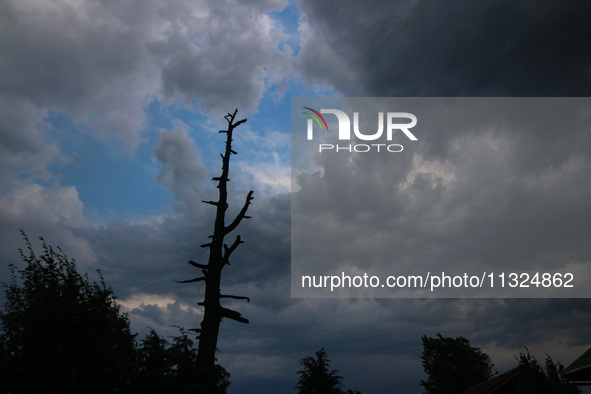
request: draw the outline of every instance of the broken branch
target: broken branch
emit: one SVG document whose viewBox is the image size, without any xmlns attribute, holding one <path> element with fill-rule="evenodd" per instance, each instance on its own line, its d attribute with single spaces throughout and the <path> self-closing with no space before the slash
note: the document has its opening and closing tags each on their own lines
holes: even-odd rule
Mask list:
<svg viewBox="0 0 591 394">
<path fill-rule="evenodd" d="M 199 281 L 203 281 L 207 278 L 203 277 L 198 277 L 189 280 L 181 281 L 174 281 L 177 283 L 190 283 Z"/>
<path fill-rule="evenodd" d="M 253 198 L 252 196 L 253 192 L 252 189 L 248 194 L 245 203 L 243 207 L 237 216 L 234 220 L 230 225 L 226 227 L 224 233 L 227 234 L 234 230 L 245 216 L 249 206 Z"/>
<path fill-rule="evenodd" d="M 250 298 L 248 297 L 243 296 L 225 295 L 220 295 L 220 298 L 228 298 L 242 300 L 247 300 L 248 304 L 250 302 Z"/>
<path fill-rule="evenodd" d="M 229 257 L 238 246 L 239 244 L 244 243 L 241 239 L 240 235 L 237 235 L 236 239 L 233 244 L 229 247 L 225 244 L 224 245 L 224 253 L 223 257 L 224 263 L 229 265 Z"/>
<path fill-rule="evenodd" d="M 187 263 L 195 267 L 202 269 L 206 269 L 207 267 L 207 265 L 205 265 L 198 263 L 195 262 L 191 260 Z"/>
<path fill-rule="evenodd" d="M 222 308 L 221 311 L 222 317 L 230 318 L 230 319 L 246 324 L 250 323 L 249 322 L 249 320 L 242 317 L 242 316 L 239 312 L 231 310 L 226 308 Z"/>
</svg>

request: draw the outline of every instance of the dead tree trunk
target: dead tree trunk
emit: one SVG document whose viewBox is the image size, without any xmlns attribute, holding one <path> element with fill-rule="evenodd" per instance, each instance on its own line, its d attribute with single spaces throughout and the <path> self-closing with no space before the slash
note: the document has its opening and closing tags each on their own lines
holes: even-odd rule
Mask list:
<svg viewBox="0 0 591 394">
<path fill-rule="evenodd" d="M 226 133 L 226 141 L 225 152 L 222 156 L 222 175 L 211 179 L 218 182 L 219 196 L 218 201 L 202 201 L 216 207 L 216 215 L 213 234 L 209 237 L 211 241 L 200 246 L 209 249 L 209 259 L 206 265 L 189 260 L 189 264 L 201 270 L 203 275 L 180 283 L 205 281 L 205 296 L 203 301 L 198 304 L 204 307 L 204 315 L 200 329 L 191 330 L 197 332 L 199 341 L 197 365 L 204 371 L 214 367 L 216 350 L 220 324 L 222 318 L 229 318 L 242 323 L 249 323 L 247 319 L 243 318 L 239 312 L 222 307 L 220 303 L 220 298 L 244 299 L 249 301 L 248 297 L 228 295 L 222 295 L 220 287 L 222 269 L 229 264 L 230 256 L 242 241 L 238 234 L 230 246 L 224 243 L 224 238 L 238 226 L 242 220 L 250 218 L 246 214 L 252 199 L 253 190 L 249 192 L 241 210 L 229 225 L 225 225 L 225 216 L 228 206 L 227 199 L 228 195 L 227 188 L 230 160 L 231 154 L 237 154 L 232 148 L 232 138 L 234 129 L 246 121 L 246 119 L 236 121 L 237 109 L 232 114 L 228 113 L 225 117 L 228 124 L 227 130 L 221 130 L 220 133 Z"/>
</svg>

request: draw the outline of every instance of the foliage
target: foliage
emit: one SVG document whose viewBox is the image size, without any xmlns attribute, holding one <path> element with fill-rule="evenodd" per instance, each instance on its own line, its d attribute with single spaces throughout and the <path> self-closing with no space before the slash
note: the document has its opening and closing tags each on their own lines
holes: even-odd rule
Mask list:
<svg viewBox="0 0 591 394">
<path fill-rule="evenodd" d="M 438 333 L 436 338 L 422 336 L 423 347 L 422 364 L 428 377 L 427 381 L 421 380 L 420 384 L 424 387 L 427 394 L 455 394 L 460 393 L 467 388 L 490 379 L 497 372 L 489 357 L 478 348 L 472 347 L 467 339 L 460 337 L 455 338 L 444 337 Z"/>
<path fill-rule="evenodd" d="M 137 351 L 138 355 L 137 366 L 137 374 L 134 380 L 134 392 L 141 393 L 149 392 L 156 393 L 165 393 L 170 383 L 170 376 L 171 362 L 168 347 L 168 343 L 165 339 L 160 337 L 152 328 L 142 341 Z"/>
<path fill-rule="evenodd" d="M 25 267 L 19 270 L 11 264 L 11 283 L 6 286 L 4 310 L 0 315 L 0 393 L 22 394 L 27 393 L 108 393 L 225 394 L 229 383 L 229 374 L 218 364 L 207 370 L 197 368 L 197 352 L 186 332 L 180 329 L 180 335 L 173 337 L 170 343 L 151 330 L 138 346 L 135 341 L 135 335 L 131 334 L 127 315 L 121 313 L 112 291 L 105 283 L 99 271 L 99 282 L 90 282 L 87 276 L 77 273 L 75 261 L 68 258 L 60 249 L 56 251 L 42 240 L 43 254 L 36 256 L 30 242 L 24 235 L 28 253 L 20 251 Z"/>
<path fill-rule="evenodd" d="M 197 351 L 193 346 L 193 342 L 182 328 L 179 328 L 180 335 L 173 337 L 171 343 L 157 334 L 154 330 L 150 331 L 142 341 L 138 349 L 138 369 L 133 392 L 142 393 L 154 393 L 183 394 L 187 393 L 197 394 L 202 393 L 225 394 L 229 383 L 229 373 L 222 367 L 217 365 L 207 374 L 215 377 L 215 385 L 211 387 L 206 386 L 209 379 L 204 379 L 205 373 L 197 367 Z"/>
<path fill-rule="evenodd" d="M 576 386 L 569 382 L 564 376 L 564 368 L 562 364 L 558 362 L 554 362 L 550 356 L 546 354 L 545 364 L 543 368 L 536 359 L 530 353 L 526 347 L 526 353 L 520 353 L 518 358 L 519 364 L 520 374 L 516 384 L 516 393 L 531 393 L 533 392 L 541 394 L 576 394 L 581 392 Z"/>
<path fill-rule="evenodd" d="M 315 353 L 315 356 L 309 356 L 300 360 L 300 365 L 304 368 L 296 373 L 300 376 L 296 386 L 299 394 L 342 394 L 340 387 L 343 379 L 336 370 L 329 371 L 330 365 L 330 360 L 328 360 L 324 347 Z"/>
<path fill-rule="evenodd" d="M 15 267 L 11 264 L 11 282 L 6 288 L 5 311 L 1 314 L 0 347 L 0 373 L 1 391 L 13 393 L 100 393 L 125 391 L 129 383 L 129 372 L 133 367 L 135 354 L 134 337 L 130 332 L 128 316 L 121 313 L 110 288 L 106 286 L 99 271 L 99 282 L 89 282 L 88 277 L 77 273 L 74 259 L 70 261 L 60 248 L 56 251 L 42 240 L 43 255 L 36 256 L 29 241 L 23 233 L 28 253 L 19 250 L 25 267 L 17 272 Z"/>
</svg>

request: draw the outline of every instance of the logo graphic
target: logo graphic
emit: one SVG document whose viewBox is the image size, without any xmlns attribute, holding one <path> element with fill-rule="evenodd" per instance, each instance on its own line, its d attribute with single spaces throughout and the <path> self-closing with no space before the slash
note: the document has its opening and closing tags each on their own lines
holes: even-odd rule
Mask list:
<svg viewBox="0 0 591 394">
<path fill-rule="evenodd" d="M 417 117 L 413 114 L 406 112 L 387 112 L 384 117 L 384 112 L 378 112 L 378 131 L 371 133 L 365 133 L 360 130 L 359 112 L 353 112 L 353 121 L 352 123 L 348 114 L 341 110 L 333 109 L 320 109 L 320 112 L 308 107 L 301 107 L 311 112 L 302 112 L 312 118 L 307 120 L 307 140 L 313 140 L 313 132 L 314 124 L 313 119 L 319 125 L 321 130 L 323 130 L 323 123 L 328 132 L 328 126 L 326 121 L 322 114 L 331 114 L 337 117 L 338 125 L 338 139 L 341 141 L 351 141 L 352 133 L 357 140 L 366 141 L 375 141 L 381 138 L 385 131 L 385 135 L 387 142 L 392 141 L 396 131 L 401 131 L 410 141 L 418 141 L 415 135 L 409 130 L 417 125 Z M 389 152 L 402 152 L 403 146 L 399 144 L 384 144 L 374 143 L 372 144 L 354 144 L 342 146 L 331 144 L 319 144 L 319 151 L 336 149 L 337 152 L 342 150 L 352 152 L 368 152 L 372 150 L 380 151 L 380 147 Z M 353 132 L 351 132 L 351 122 L 352 126 Z"/>
<path fill-rule="evenodd" d="M 319 120 L 318 117 L 320 118 L 326 127 L 327 132 L 328 130 L 328 126 L 326 121 L 322 115 L 320 113 L 313 109 L 308 107 L 303 107 L 303 108 L 313 112 L 315 115 L 312 114 L 307 112 L 302 112 L 305 114 L 310 116 L 317 122 L 321 129 L 322 131 L 322 125 Z M 311 140 L 313 135 L 312 128 L 313 124 L 312 123 L 312 119 L 308 119 L 308 129 L 307 127 L 308 134 L 308 139 Z"/>
</svg>

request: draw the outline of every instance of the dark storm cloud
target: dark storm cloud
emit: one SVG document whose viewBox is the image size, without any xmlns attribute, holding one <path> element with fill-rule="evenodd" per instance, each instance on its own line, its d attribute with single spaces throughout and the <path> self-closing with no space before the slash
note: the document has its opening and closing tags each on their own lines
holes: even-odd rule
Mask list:
<svg viewBox="0 0 591 394">
<path fill-rule="evenodd" d="M 84 206 L 74 186 L 61 186 L 49 169 L 59 160 L 67 160 L 67 152 L 49 134 L 53 114 L 65 115 L 79 129 L 99 137 L 117 138 L 130 152 L 142 141 L 146 126 L 146 108 L 154 99 L 169 104 L 179 98 L 188 102 L 199 101 L 198 110 L 214 112 L 226 111 L 228 103 L 254 111 L 266 90 L 286 73 L 286 58 L 278 47 L 283 38 L 280 27 L 268 14 L 285 6 L 286 1 L 220 2 L 181 0 L 164 4 L 156 1 L 133 2 L 40 0 L 36 1 L 5 1 L 0 4 L 0 102 L 1 199 L 0 216 L 6 261 L 18 260 L 19 228 L 24 228 L 34 240 L 37 235 L 53 235 L 47 242 L 61 245 L 86 268 L 103 264 L 117 272 L 136 255 L 140 261 L 152 261 L 169 251 L 164 243 L 143 244 L 136 239 L 166 238 L 162 229 L 170 218 L 147 219 L 138 223 L 112 222 L 96 228 L 85 228 Z M 172 192 L 182 212 L 192 218 L 206 211 L 200 202 L 201 192 L 208 189 L 200 185 L 206 175 L 197 155 L 190 148 L 191 142 L 181 128 L 168 134 L 163 133 L 154 153 L 163 166 L 158 181 Z M 174 66 L 186 66 L 183 55 L 200 69 L 191 70 L 189 81 L 184 73 L 168 74 Z M 37 184 L 39 177 L 52 185 Z M 35 178 L 14 180 L 24 174 Z M 85 230 L 93 234 L 86 241 Z M 57 130 L 65 135 L 73 130 Z M 136 245 L 140 252 L 129 252 Z M 185 229 L 183 221 L 178 227 Z"/>
<path fill-rule="evenodd" d="M 574 270 L 581 283 L 587 280 L 583 271 L 591 255 L 587 238 L 591 214 L 587 201 L 591 200 L 590 167 L 591 130 L 588 125 L 590 101 L 581 99 L 449 99 L 390 100 L 392 108 L 403 108 L 417 115 L 421 123 L 412 129 L 421 137 L 415 142 L 404 142 L 405 150 L 399 154 L 373 153 L 324 152 L 315 156 L 322 171 L 299 175 L 299 189 L 294 195 L 294 233 L 297 268 L 317 275 L 341 273 L 341 269 L 385 275 L 419 274 L 429 272 L 490 272 L 496 270 Z M 356 108 L 358 100 L 350 99 L 351 106 Z M 333 108 L 327 101 L 325 108 Z"/>
<path fill-rule="evenodd" d="M 183 215 L 170 215 L 134 223 L 115 221 L 104 226 L 81 229 L 77 233 L 91 245 L 96 254 L 97 263 L 106 279 L 126 305 L 134 304 L 134 296 L 143 295 L 156 300 L 173 299 L 198 310 L 197 303 L 204 296 L 202 283 L 192 284 L 179 284 L 174 282 L 201 276 L 201 272 L 188 264 L 189 259 L 206 264 L 208 256 L 208 249 L 199 247 L 206 242 L 213 229 L 214 211 L 209 205 L 199 203 L 205 208 L 198 214 L 188 212 L 189 205 L 181 205 Z M 253 218 L 246 221 L 234 232 L 229 235 L 226 242 L 231 243 L 235 234 L 240 234 L 245 244 L 240 246 L 232 255 L 231 265 L 223 270 L 224 293 L 250 296 L 258 308 L 276 310 L 285 308 L 289 298 L 287 277 L 289 273 L 289 200 L 287 195 L 268 198 L 256 197 L 248 212 Z M 167 312 L 167 304 L 172 301 L 162 301 L 149 308 L 137 309 L 135 313 L 146 323 L 151 312 L 158 312 L 159 316 L 170 312 L 168 324 L 198 324 L 198 321 L 187 322 L 187 315 L 180 314 L 172 310 Z M 228 212 L 239 211 L 240 198 L 234 198 Z M 265 295 L 268 288 L 270 293 L 288 292 L 281 296 Z M 97 265 L 84 264 L 83 269 L 90 271 Z M 155 316 L 155 323 L 145 324 L 158 329 L 159 324 Z M 276 286 L 283 282 L 283 288 Z M 229 215 L 228 222 L 234 218 Z"/>
<path fill-rule="evenodd" d="M 312 80 L 328 84 L 347 96 L 587 96 L 591 85 L 591 43 L 583 38 L 591 35 L 591 26 L 586 22 L 591 12 L 591 4 L 584 2 L 567 3 L 558 1 L 449 1 L 442 3 L 423 1 L 371 1 L 362 3 L 355 1 L 304 1 L 300 3 L 306 15 L 308 37 L 305 41 L 299 58 L 302 73 Z"/>
<path fill-rule="evenodd" d="M 139 141 L 137 134 L 143 126 L 144 118 L 142 101 L 156 86 L 149 76 L 149 67 L 145 66 L 147 58 L 141 44 L 146 26 L 133 20 L 126 21 L 124 5 L 110 7 L 105 3 L 77 4 L 59 1 L 41 2 L 19 2 L 7 1 L 2 3 L 2 13 L 5 17 L 0 29 L 1 36 L 0 89 L 12 99 L 27 100 L 39 108 L 65 112 L 69 115 L 95 129 L 98 134 L 116 137 L 132 145 Z M 146 8 L 135 10 L 144 16 Z"/>
<path fill-rule="evenodd" d="M 287 58 L 278 48 L 283 36 L 279 27 L 267 14 L 286 5 L 280 1 L 261 1 L 248 6 L 234 1 L 215 2 L 178 0 L 164 4 L 156 1 L 130 2 L 95 1 L 91 2 L 51 1 L 4 1 L 0 6 L 0 91 L 12 102 L 32 106 L 35 111 L 58 111 L 71 117 L 75 124 L 87 125 L 97 136 L 117 138 L 133 150 L 141 140 L 146 124 L 145 108 L 154 99 L 169 100 L 175 98 L 178 91 L 186 101 L 199 100 L 199 109 L 216 114 L 227 110 L 228 104 L 254 111 L 266 88 L 287 74 Z"/>
<path fill-rule="evenodd" d="M 396 252 L 409 246 L 416 254 L 431 253 L 416 242 L 418 236 L 443 247 L 425 258 L 465 254 L 482 259 L 491 254 L 501 258 L 507 251 L 493 248 L 498 237 L 515 241 L 511 247 L 523 250 L 561 250 L 585 260 L 589 256 L 587 247 L 589 204 L 589 130 L 557 126 L 543 132 L 522 126 L 520 132 L 512 134 L 489 128 L 466 134 L 432 135 L 418 158 L 389 166 L 389 183 L 375 169 L 388 164 L 375 159 L 326 157 L 316 164 L 322 172 L 301 177 L 301 200 L 293 202 L 312 209 L 320 199 L 331 207 L 340 206 L 341 217 L 322 217 L 319 212 L 309 212 L 309 218 L 321 226 L 317 234 L 331 234 L 320 254 L 348 245 L 337 244 L 339 231 L 347 231 L 346 218 L 365 218 L 369 228 L 354 226 L 361 233 L 402 229 L 392 247 Z M 420 1 L 372 2 L 317 2 L 304 0 L 300 3 L 305 15 L 305 34 L 298 64 L 301 74 L 312 82 L 328 85 L 347 96 L 588 96 L 591 89 L 589 69 L 591 46 L 583 37 L 589 34 L 589 3 L 565 4 L 561 2 L 454 2 L 438 3 Z M 590 344 L 586 330 L 591 320 L 588 300 L 520 299 L 440 300 L 378 300 L 368 309 L 385 318 L 373 320 L 360 313 L 349 316 L 367 322 L 366 329 L 344 335 L 339 348 L 358 341 L 362 332 L 384 347 L 386 354 L 398 354 L 405 363 L 391 363 L 407 377 L 397 376 L 373 392 L 386 392 L 395 386 L 405 393 L 419 392 L 420 366 L 420 335 L 464 336 L 489 353 L 501 371 L 515 366 L 514 356 L 526 346 L 543 357 L 544 350 L 567 365 Z M 390 213 L 370 216 L 371 212 L 355 213 L 355 206 L 345 205 L 352 201 Z M 479 249 L 475 239 L 487 234 L 492 235 L 488 250 Z M 406 181 L 406 192 L 413 192 L 413 200 L 405 199 L 398 186 Z M 350 184 L 338 180 L 355 173 L 358 179 Z M 371 366 L 381 365 L 372 352 Z M 373 329 L 382 325 L 390 335 Z M 354 358 L 357 371 L 360 350 Z M 401 365 L 415 365 L 409 372 Z M 342 196 L 354 196 L 346 202 Z M 395 372 L 381 371 L 380 376 Z"/>
<path fill-rule="evenodd" d="M 0 246 L 0 260 L 4 265 L 0 271 L 0 283 L 6 282 L 8 273 L 7 264 L 19 262 L 17 249 L 26 247 L 18 229 L 25 231 L 35 247 L 39 249 L 40 243 L 37 237 L 45 235 L 47 243 L 56 247 L 56 241 L 71 256 L 86 262 L 93 262 L 96 258 L 91 245 L 77 234 L 77 229 L 84 222 L 83 207 L 75 187 L 42 186 L 26 180 L 17 181 L 0 185 Z"/>
<path fill-rule="evenodd" d="M 46 133 L 49 125 L 43 121 L 46 115 L 46 111 L 41 110 L 26 100 L 10 100 L 4 95 L 0 94 L 0 135 L 0 177 L 10 179 L 17 173 L 25 173 L 46 179 L 50 175 L 46 170 L 49 163 L 61 158 L 59 146 L 47 138 Z"/>
<path fill-rule="evenodd" d="M 227 103 L 254 111 L 262 95 L 288 68 L 277 46 L 283 37 L 265 14 L 285 5 L 270 0 L 254 2 L 86 2 L 77 8 L 65 1 L 5 1 L 0 7 L 0 85 L 10 111 L 0 114 L 0 136 L 3 148 L 19 143 L 1 158 L 2 167 L 41 174 L 61 153 L 44 133 L 47 110 L 63 111 L 103 136 L 115 136 L 132 147 L 140 143 L 146 104 L 155 98 L 195 100 L 208 112 L 227 111 Z M 263 196 L 257 189 L 249 214 L 254 218 L 243 222 L 237 231 L 245 241 L 223 272 L 224 292 L 251 297 L 251 303 L 229 301 L 226 305 L 240 311 L 252 324 L 245 326 L 229 320 L 222 325 L 219 360 L 232 374 L 232 390 L 239 392 L 250 378 L 251 392 L 289 392 L 296 383 L 297 361 L 324 346 L 349 387 L 366 393 L 419 392 L 421 335 L 467 336 L 476 346 L 494 350 L 493 363 L 514 367 L 513 354 L 525 345 L 537 351 L 566 349 L 568 364 L 589 341 L 586 330 L 591 320 L 588 300 L 327 300 L 290 298 L 289 255 L 290 195 Z M 589 95 L 588 3 L 498 2 L 403 2 L 301 1 L 306 36 L 298 63 L 301 74 L 347 95 Z M 325 174 L 310 176 L 302 186 L 302 196 L 340 206 L 343 216 L 330 221 L 318 218 L 318 226 L 332 236 L 346 229 L 343 219 L 356 208 L 339 197 L 345 195 L 401 215 L 397 220 L 372 213 L 381 230 L 404 228 L 397 236 L 403 249 L 414 250 L 419 235 L 435 242 L 443 249 L 427 248 L 418 251 L 428 258 L 461 253 L 465 256 L 481 256 L 482 250 L 502 255 L 491 240 L 485 249 L 469 241 L 489 233 L 526 242 L 515 247 L 580 248 L 589 229 L 573 218 L 588 218 L 585 202 L 589 200 L 588 134 L 561 129 L 555 136 L 529 129 L 517 135 L 484 131 L 463 139 L 432 135 L 418 158 L 393 167 L 389 176 L 407 182 L 404 194 L 395 182 L 384 183 L 376 168 L 384 163 L 359 158 L 352 162 L 320 161 Z M 213 212 L 199 200 L 215 198 L 216 190 L 199 184 L 198 179 L 209 179 L 183 128 L 163 133 L 154 154 L 163 166 L 158 180 L 174 194 L 178 209 L 171 214 L 129 222 L 111 221 L 101 226 L 84 226 L 83 205 L 74 187 L 40 186 L 26 180 L 3 187 L 0 202 L 3 254 L 21 245 L 16 229 L 20 226 L 45 236 L 50 244 L 58 244 L 89 273 L 98 267 L 130 312 L 135 330 L 145 331 L 147 326 L 174 335 L 173 323 L 189 328 L 199 325 L 202 286 L 173 283 L 200 275 L 186 260 L 204 261 L 208 252 L 199 246 L 212 231 Z M 242 186 L 232 190 L 229 218 L 242 206 L 246 193 Z M 353 171 L 359 175 L 359 183 L 345 184 L 338 180 Z M 544 231 L 551 223 L 561 238 L 544 238 Z M 494 226 L 480 226 L 492 217 Z M 270 382 L 277 383 L 268 390 L 260 390 Z M 21 130 L 18 138 L 10 130 Z"/>
<path fill-rule="evenodd" d="M 190 100 L 197 99 L 202 110 L 208 113 L 218 113 L 229 108 L 237 108 L 249 112 L 255 109 L 265 90 L 267 82 L 275 83 L 288 72 L 287 59 L 276 48 L 283 34 L 269 17 L 251 5 L 233 4 L 229 2 L 216 2 L 208 4 L 207 11 L 206 28 L 200 28 L 196 43 L 185 41 L 178 43 L 171 40 L 166 42 L 155 42 L 150 44 L 154 52 L 159 51 L 162 46 L 168 51 L 178 45 L 177 51 L 167 62 L 162 71 L 164 89 L 164 93 L 169 96 L 179 93 Z"/>
<path fill-rule="evenodd" d="M 184 209 L 189 213 L 199 201 L 200 202 L 199 196 L 203 194 L 203 184 L 207 177 L 208 172 L 201 162 L 201 153 L 192 147 L 193 141 L 188 135 L 185 125 L 179 124 L 177 128 L 171 131 L 162 131 L 157 145 L 153 150 L 154 155 L 162 165 L 162 169 L 156 178 L 158 183 L 172 191 L 174 195 L 176 202 L 180 204 L 190 205 Z"/>
<path fill-rule="evenodd" d="M 372 393 L 390 392 L 394 387 L 405 393 L 417 393 L 420 379 L 425 379 L 420 364 L 421 335 L 435 336 L 439 331 L 447 336 L 464 336 L 491 355 L 495 364 L 503 371 L 516 365 L 514 357 L 527 346 L 537 355 L 543 356 L 543 350 L 567 364 L 577 356 L 567 350 L 573 346 L 576 354 L 587 343 L 583 330 L 574 327 L 586 326 L 590 317 L 587 300 L 457 300 L 450 299 L 428 300 L 347 299 L 331 300 L 289 300 L 284 291 L 268 285 L 261 294 L 251 289 L 252 303 L 236 306 L 252 320 L 250 326 L 236 326 L 229 322 L 222 327 L 219 359 L 239 376 L 236 383 L 240 385 L 244 376 L 258 377 L 264 380 L 275 378 L 281 381 L 283 390 L 289 390 L 296 383 L 297 360 L 323 347 L 327 350 L 334 368 L 338 368 L 345 380 L 346 386 Z M 275 311 L 260 306 L 261 298 L 287 298 L 286 307 Z M 245 357 L 267 367 L 263 372 L 240 361 Z"/>
</svg>

